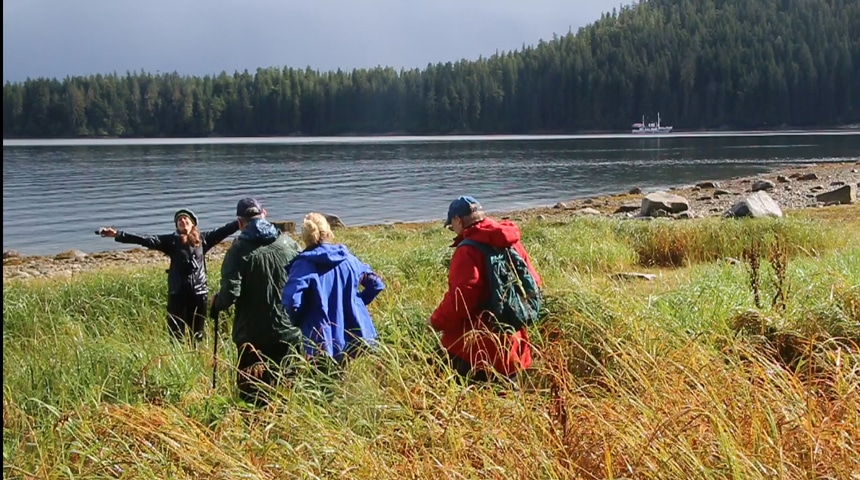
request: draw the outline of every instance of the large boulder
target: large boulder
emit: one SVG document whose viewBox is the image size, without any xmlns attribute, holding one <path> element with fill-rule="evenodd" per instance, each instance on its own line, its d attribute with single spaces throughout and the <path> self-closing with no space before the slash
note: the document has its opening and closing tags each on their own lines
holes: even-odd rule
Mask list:
<svg viewBox="0 0 860 480">
<path fill-rule="evenodd" d="M 622 205 L 621 205 L 616 208 L 613 213 L 617 214 L 620 213 L 625 213 L 638 211 L 641 209 L 641 205 L 637 203 L 627 203 Z"/>
<path fill-rule="evenodd" d="M 83 259 L 87 257 L 86 253 L 82 251 L 73 249 L 73 250 L 64 251 L 54 256 L 54 260 L 71 260 L 78 261 Z"/>
<path fill-rule="evenodd" d="M 769 194 L 764 191 L 758 191 L 753 193 L 734 205 L 725 215 L 727 217 L 732 217 L 736 218 L 745 217 L 759 218 L 768 217 L 783 217 L 783 212 L 777 203 Z"/>
<path fill-rule="evenodd" d="M 587 207 L 573 212 L 574 215 L 601 215 L 601 212 L 593 208 Z"/>
<path fill-rule="evenodd" d="M 849 204 L 855 202 L 857 195 L 855 186 L 849 184 L 828 192 L 823 193 L 816 196 L 816 200 L 821 203 L 828 204 Z"/>
<path fill-rule="evenodd" d="M 345 228 L 346 226 L 338 216 L 333 214 L 324 214 L 324 215 L 332 229 Z"/>
<path fill-rule="evenodd" d="M 297 226 L 296 222 L 292 221 L 271 221 L 271 223 L 283 233 L 288 233 L 295 234 L 296 232 Z"/>
<path fill-rule="evenodd" d="M 657 216 L 660 211 L 667 213 L 678 213 L 689 209 L 689 201 L 685 198 L 681 196 L 665 192 L 658 191 L 647 195 L 641 200 L 640 216 Z"/>
<path fill-rule="evenodd" d="M 767 180 L 756 180 L 750 189 L 754 192 L 765 190 L 772 190 L 776 187 L 773 181 Z"/>
</svg>

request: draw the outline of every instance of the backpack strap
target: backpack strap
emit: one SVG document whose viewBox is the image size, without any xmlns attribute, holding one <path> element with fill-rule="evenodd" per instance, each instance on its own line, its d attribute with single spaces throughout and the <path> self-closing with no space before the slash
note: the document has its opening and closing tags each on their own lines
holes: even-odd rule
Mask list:
<svg viewBox="0 0 860 480">
<path fill-rule="evenodd" d="M 500 253 L 499 250 L 486 243 L 480 242 L 470 239 L 464 239 L 456 246 L 458 247 L 467 245 L 472 246 L 478 249 L 486 255 L 492 255 Z"/>
</svg>

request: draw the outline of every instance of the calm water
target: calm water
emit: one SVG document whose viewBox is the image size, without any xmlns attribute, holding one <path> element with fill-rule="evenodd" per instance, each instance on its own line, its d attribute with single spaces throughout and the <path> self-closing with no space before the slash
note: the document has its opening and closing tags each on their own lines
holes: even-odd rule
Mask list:
<svg viewBox="0 0 860 480">
<path fill-rule="evenodd" d="M 320 211 L 339 215 L 347 225 L 442 219 L 450 200 L 462 193 L 476 196 L 488 211 L 497 211 L 549 204 L 573 198 L 623 191 L 635 186 L 652 189 L 763 172 L 791 163 L 854 161 L 860 157 L 860 132 L 801 132 L 780 134 L 701 134 L 658 137 L 615 136 L 360 138 L 295 139 L 290 138 L 86 141 L 3 141 L 3 250 L 14 249 L 25 254 L 52 254 L 73 248 L 89 252 L 129 247 L 93 235 L 95 229 L 103 224 L 138 233 L 169 233 L 172 229 L 172 214 L 178 207 L 192 208 L 199 216 L 202 229 L 215 227 L 233 218 L 236 200 L 247 195 L 259 198 L 272 219 L 300 221 L 307 211 Z"/>
</svg>

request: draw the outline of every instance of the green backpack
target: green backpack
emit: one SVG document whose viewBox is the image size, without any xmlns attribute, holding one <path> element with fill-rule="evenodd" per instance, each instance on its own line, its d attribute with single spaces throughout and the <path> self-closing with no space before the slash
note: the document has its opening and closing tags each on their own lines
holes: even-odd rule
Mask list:
<svg viewBox="0 0 860 480">
<path fill-rule="evenodd" d="M 489 278 L 490 296 L 487 304 L 483 308 L 491 314 L 490 327 L 496 331 L 510 333 L 536 323 L 539 317 L 542 300 L 540 288 L 525 261 L 513 247 L 498 249 L 487 244 L 468 239 L 461 242 L 458 246 L 470 245 L 477 248 L 484 254 Z"/>
</svg>

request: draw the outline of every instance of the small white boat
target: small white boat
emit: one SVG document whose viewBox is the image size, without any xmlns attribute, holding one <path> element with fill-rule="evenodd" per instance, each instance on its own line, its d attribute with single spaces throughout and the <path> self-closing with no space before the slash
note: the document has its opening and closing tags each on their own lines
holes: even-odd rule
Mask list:
<svg viewBox="0 0 860 480">
<path fill-rule="evenodd" d="M 632 133 L 637 134 L 644 134 L 667 133 L 671 132 L 673 128 L 672 126 L 661 126 L 661 118 L 658 111 L 657 122 L 655 123 L 646 123 L 644 115 L 643 115 L 641 123 L 634 123 L 632 126 Z"/>
</svg>

